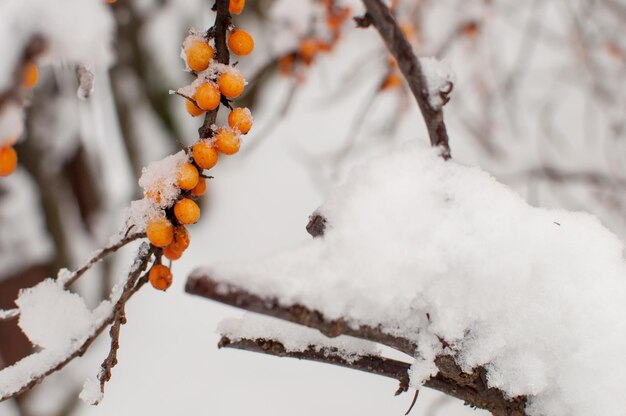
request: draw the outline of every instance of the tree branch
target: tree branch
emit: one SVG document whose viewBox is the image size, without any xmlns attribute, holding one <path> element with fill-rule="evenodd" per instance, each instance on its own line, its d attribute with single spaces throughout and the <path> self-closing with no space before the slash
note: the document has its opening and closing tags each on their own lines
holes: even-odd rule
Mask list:
<svg viewBox="0 0 626 416">
<path fill-rule="evenodd" d="M 395 394 L 397 395 L 407 391 L 409 386 L 409 380 L 408 371 L 410 368 L 410 364 L 400 361 L 378 356 L 371 356 L 371 355 L 359 357 L 353 360 L 347 360 L 339 354 L 337 350 L 325 349 L 320 349 L 310 345 L 306 350 L 300 351 L 288 351 L 282 343 L 278 341 L 265 339 L 242 339 L 233 341 L 227 337 L 223 336 L 218 344 L 220 348 L 227 348 L 236 349 L 260 353 L 280 357 L 287 357 L 300 359 L 337 365 L 343 367 L 348 368 L 395 379 L 400 383 L 398 389 Z"/>
<path fill-rule="evenodd" d="M 379 0 L 362 0 L 367 10 L 366 16 L 356 21 L 358 25 L 365 26 L 371 24 L 378 30 L 388 49 L 397 61 L 400 69 L 408 84 L 417 102 L 427 127 L 431 145 L 441 147 L 442 151 L 441 156 L 448 160 L 451 156 L 447 131 L 444 122 L 442 109 L 435 109 L 430 104 L 427 83 L 420 64 L 410 44 L 387 6 Z"/>
<path fill-rule="evenodd" d="M 333 338 L 343 334 L 383 344 L 412 356 L 415 354 L 415 345 L 410 341 L 384 333 L 382 329 L 365 326 L 353 328 L 343 320 L 327 320 L 320 312 L 309 309 L 301 305 L 297 304 L 286 307 L 281 305 L 278 300 L 274 298 L 268 299 L 251 293 L 243 289 L 227 283 L 214 280 L 207 276 L 190 276 L 187 281 L 185 289 L 187 293 L 196 295 L 245 310 L 271 316 L 318 330 L 328 337 Z"/>
</svg>

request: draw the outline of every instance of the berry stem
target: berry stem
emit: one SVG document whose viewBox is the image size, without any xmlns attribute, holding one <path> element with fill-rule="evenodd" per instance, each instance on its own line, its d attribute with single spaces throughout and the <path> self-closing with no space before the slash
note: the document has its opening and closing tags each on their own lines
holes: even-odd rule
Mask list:
<svg viewBox="0 0 626 416">
<path fill-rule="evenodd" d="M 208 31 L 214 36 L 216 53 L 216 58 L 219 63 L 228 65 L 230 60 L 230 53 L 227 46 L 227 35 L 228 29 L 231 24 L 231 16 L 229 10 L 229 0 L 216 0 L 214 8 L 216 11 L 216 16 L 214 26 Z M 209 138 L 213 136 L 213 132 L 211 126 L 215 123 L 219 109 L 219 105 L 217 108 L 206 113 L 204 122 L 198 131 L 200 138 Z"/>
</svg>

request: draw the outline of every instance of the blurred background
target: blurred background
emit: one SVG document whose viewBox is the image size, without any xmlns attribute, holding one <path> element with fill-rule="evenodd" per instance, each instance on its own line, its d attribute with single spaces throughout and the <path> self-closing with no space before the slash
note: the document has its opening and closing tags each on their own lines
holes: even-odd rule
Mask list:
<svg viewBox="0 0 626 416">
<path fill-rule="evenodd" d="M 218 349 L 215 329 L 219 320 L 242 312 L 184 294 L 183 287 L 190 270 L 206 264 L 252 260 L 308 239 L 305 227 L 309 216 L 355 160 L 406 140 L 428 140 L 416 105 L 374 29 L 356 29 L 351 17 L 363 12 L 358 0 L 248 0 L 245 11 L 233 21 L 255 37 L 255 52 L 237 65 L 249 82 L 245 95 L 237 104 L 250 107 L 256 120 L 238 155 L 222 158 L 211 174 L 200 222 L 190 229 L 192 245 L 174 266 L 175 284 L 166 294 L 146 289 L 127 305 L 128 324 L 122 328 L 119 362 L 101 405 L 91 408 L 77 399 L 85 378 L 95 376 L 108 350 L 108 336 L 103 336 L 86 355 L 17 400 L 0 403 L 0 415 L 18 416 L 224 414 L 320 415 L 325 414 L 400 415 L 410 406 L 411 393 L 395 398 L 396 382 L 331 366 Z M 591 212 L 623 239 L 625 235 L 626 141 L 626 2 L 622 0 L 394 0 L 394 12 L 418 54 L 443 59 L 455 75 L 454 89 L 444 111 L 450 135 L 453 159 L 460 163 L 480 166 L 517 191 L 532 205 Z M 204 30 L 213 24 L 212 2 L 201 0 L 120 0 L 108 6 L 116 24 L 115 60 L 111 68 L 95 68 L 95 89 L 87 101 L 77 98 L 76 66 L 65 63 L 43 64 L 27 115 L 25 135 L 17 147 L 21 165 L 12 177 L 0 179 L 0 309 L 11 308 L 19 288 L 30 287 L 64 267 L 75 268 L 120 229 L 128 202 L 141 197 L 137 183 L 142 167 L 196 141 L 200 120 L 188 116 L 183 99 L 168 92 L 192 82 L 180 57 L 180 46 L 190 26 Z M 97 266 L 75 286 L 95 306 L 131 266 L 134 246 Z M 424 389 L 412 413 L 427 416 L 483 415 L 451 399 Z M 30 353 L 31 347 L 14 322 L 0 323 L 0 367 L 10 365 Z"/>
</svg>

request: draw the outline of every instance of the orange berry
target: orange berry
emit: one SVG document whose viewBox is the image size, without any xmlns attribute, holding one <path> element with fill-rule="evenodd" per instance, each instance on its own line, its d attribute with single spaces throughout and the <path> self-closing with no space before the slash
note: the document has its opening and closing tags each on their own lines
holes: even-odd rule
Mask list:
<svg viewBox="0 0 626 416">
<path fill-rule="evenodd" d="M 177 220 L 182 224 L 194 224 L 199 220 L 200 216 L 200 209 L 198 205 L 192 200 L 187 198 L 183 198 L 174 205 L 174 214 Z"/>
<path fill-rule="evenodd" d="M 197 88 L 195 93 L 194 98 L 199 108 L 203 110 L 213 110 L 219 106 L 221 96 L 219 89 L 214 83 L 204 83 Z"/>
<path fill-rule="evenodd" d="M 23 70 L 22 77 L 22 87 L 29 89 L 33 88 L 36 84 L 38 80 L 38 69 L 37 65 L 32 62 L 28 62 Z"/>
<path fill-rule="evenodd" d="M 302 59 L 305 63 L 310 64 L 319 50 L 319 45 L 317 40 L 313 39 L 304 39 L 300 42 L 299 49 L 299 53 Z"/>
<path fill-rule="evenodd" d="M 221 94 L 227 98 L 232 99 L 239 97 L 242 93 L 244 89 L 245 85 L 245 80 L 243 76 L 238 72 L 234 71 L 227 71 L 220 75 L 217 82 L 220 90 Z"/>
<path fill-rule="evenodd" d="M 218 161 L 218 155 L 217 151 L 210 141 L 206 140 L 200 140 L 193 145 L 192 150 L 193 157 L 195 162 L 200 168 L 205 169 L 210 169 L 215 166 Z"/>
<path fill-rule="evenodd" d="M 228 46 L 231 51 L 236 55 L 241 56 L 245 56 L 249 54 L 253 51 L 254 47 L 254 40 L 252 36 L 247 32 L 241 29 L 237 29 L 232 31 L 228 39 Z"/>
<path fill-rule="evenodd" d="M 394 88 L 400 86 L 402 83 L 402 79 L 398 73 L 394 72 L 390 74 L 389 74 L 383 82 L 380 88 L 381 90 L 385 90 Z"/>
<path fill-rule="evenodd" d="M 212 46 L 201 40 L 193 40 L 190 45 L 187 46 L 185 50 L 187 60 L 187 64 L 193 71 L 200 72 L 206 70 L 208 67 L 210 62 L 213 58 L 215 52 Z"/>
<path fill-rule="evenodd" d="M 234 108 L 230 113 L 228 117 L 228 123 L 230 127 L 237 130 L 241 133 L 244 134 L 248 133 L 251 128 L 253 123 L 253 119 L 250 110 L 247 108 Z"/>
<path fill-rule="evenodd" d="M 197 168 L 193 164 L 189 163 L 185 163 L 179 167 L 178 172 L 178 179 L 177 183 L 180 188 L 184 190 L 189 190 L 193 189 L 197 185 L 199 178 L 199 174 Z"/>
<path fill-rule="evenodd" d="M 214 137 L 214 144 L 216 149 L 220 152 L 227 155 L 231 155 L 237 153 L 240 147 L 240 140 L 237 134 L 232 129 L 226 128 L 220 128 Z"/>
<path fill-rule="evenodd" d="M 204 112 L 205 111 L 201 109 L 195 105 L 192 101 L 188 100 L 186 100 L 186 109 L 189 114 L 194 117 L 201 116 Z"/>
<path fill-rule="evenodd" d="M 151 269 L 149 273 L 149 280 L 151 284 L 155 289 L 164 291 L 170 287 L 172 283 L 173 279 L 172 273 L 169 268 L 161 264 L 155 264 Z"/>
<path fill-rule="evenodd" d="M 107 3 L 112 4 L 117 2 L 117 0 L 106 0 Z"/>
<path fill-rule="evenodd" d="M 163 249 L 163 255 L 170 260 L 174 261 L 179 259 L 182 257 L 183 251 L 178 247 L 173 245 L 169 245 Z"/>
<path fill-rule="evenodd" d="M 201 196 L 205 194 L 206 190 L 206 179 L 204 178 L 199 178 L 199 181 L 195 188 L 191 189 L 191 194 L 195 196 Z"/>
<path fill-rule="evenodd" d="M 16 168 L 17 164 L 17 154 L 13 147 L 9 146 L 5 147 L 0 147 L 0 177 L 4 177 L 8 176 L 14 172 Z"/>
<path fill-rule="evenodd" d="M 245 4 L 245 0 L 230 0 L 229 5 L 229 12 L 232 14 L 238 15 L 243 11 Z"/>
<path fill-rule="evenodd" d="M 174 237 L 173 241 L 169 246 L 176 246 L 176 248 L 183 251 L 188 248 L 190 243 L 190 239 L 189 234 L 185 226 L 181 225 L 175 228 L 174 233 Z"/>
<path fill-rule="evenodd" d="M 146 227 L 146 233 L 148 238 L 152 245 L 156 247 L 165 247 L 172 243 L 174 236 L 174 228 L 170 221 L 165 218 L 158 218 L 149 222 Z"/>
</svg>

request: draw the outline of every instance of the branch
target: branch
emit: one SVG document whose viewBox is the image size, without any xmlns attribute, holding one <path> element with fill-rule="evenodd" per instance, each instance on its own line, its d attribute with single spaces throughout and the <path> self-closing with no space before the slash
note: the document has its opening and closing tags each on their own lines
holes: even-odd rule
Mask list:
<svg viewBox="0 0 626 416">
<path fill-rule="evenodd" d="M 229 64 L 230 58 L 230 53 L 227 46 L 226 39 L 228 29 L 231 23 L 231 17 L 229 11 L 229 0 L 216 0 L 214 8 L 216 11 L 216 16 L 214 26 L 207 32 L 207 36 L 215 38 L 215 44 L 217 61 L 221 64 Z M 198 131 L 200 138 L 209 138 L 213 136 L 213 132 L 211 126 L 215 123 L 219 109 L 219 105 L 216 109 L 207 112 L 203 124 Z"/>
<path fill-rule="evenodd" d="M 409 384 L 409 379 L 408 372 L 410 368 L 410 364 L 400 361 L 378 356 L 363 356 L 353 360 L 347 360 L 338 353 L 338 351 L 329 349 L 319 349 L 314 346 L 309 346 L 306 350 L 300 351 L 288 351 L 282 343 L 274 340 L 260 339 L 242 339 L 233 341 L 227 337 L 223 336 L 218 344 L 220 348 L 230 348 L 260 353 L 280 357 L 287 357 L 331 364 L 382 376 L 395 379 L 400 383 L 398 389 L 395 394 L 398 395 L 408 390 Z"/>
<path fill-rule="evenodd" d="M 24 364 L 27 368 L 29 380 L 23 384 L 15 388 L 12 392 L 0 397 L 1 402 L 30 390 L 48 376 L 60 370 L 76 358 L 82 356 L 96 339 L 115 319 L 115 311 L 119 309 L 121 305 L 125 305 L 132 296 L 137 290 L 135 285 L 129 287 L 131 282 L 136 282 L 139 277 L 145 270 L 148 264 L 153 251 L 145 244 L 140 247 L 138 255 L 129 273 L 127 282 L 125 286 L 124 290 L 115 304 L 112 313 L 99 324 L 90 336 L 86 337 L 82 343 L 74 348 L 73 352 L 58 362 L 33 371 L 31 367 L 34 361 L 28 361 Z M 5 371 L 13 369 L 23 361 L 43 353 L 39 352 L 31 355 L 25 358 L 13 366 L 0 370 L 0 374 Z"/>
<path fill-rule="evenodd" d="M 100 250 L 82 266 L 64 278 L 64 288 L 66 289 L 74 283 L 92 267 L 97 263 L 104 259 L 107 256 L 115 252 L 121 248 L 134 241 L 146 237 L 145 233 L 136 233 L 125 237 L 119 241 Z M 19 318 L 19 309 L 15 308 L 16 309 L 4 310 L 6 311 L 0 310 L 0 322 L 10 321 Z"/>
<path fill-rule="evenodd" d="M 379 327 L 362 326 L 355 328 L 349 326 L 343 319 L 329 321 L 319 312 L 298 304 L 283 306 L 276 298 L 265 298 L 223 281 L 214 280 L 210 276 L 200 275 L 193 275 L 188 278 L 186 292 L 242 309 L 281 319 L 318 330 L 325 335 L 332 338 L 341 335 L 346 335 L 386 345 L 411 356 L 415 356 L 416 346 L 412 341 L 387 334 Z M 525 397 L 507 399 L 502 391 L 487 386 L 486 369 L 480 367 L 475 369 L 470 373 L 466 373 L 457 365 L 452 355 L 440 355 L 435 361 L 439 372 L 423 384 L 428 387 L 465 401 L 469 405 L 488 410 L 497 416 L 525 416 Z M 272 352 L 272 341 L 262 340 L 270 345 L 265 352 L 261 346 L 254 347 L 248 343 L 238 344 L 243 349 L 282 356 L 293 356 L 288 354 L 282 355 Z M 353 368 L 341 363 L 325 360 L 328 362 L 346 367 Z M 310 356 L 318 361 L 322 358 Z M 310 358 L 304 355 L 296 358 Z M 357 366 L 355 369 L 366 371 Z"/>
<path fill-rule="evenodd" d="M 318 330 L 327 337 L 332 338 L 342 335 L 346 335 L 383 344 L 412 356 L 415 354 L 415 345 L 410 341 L 387 334 L 380 328 L 375 328 L 367 326 L 362 326 L 355 328 L 350 327 L 344 320 L 328 320 L 319 312 L 298 304 L 285 307 L 281 305 L 276 298 L 265 298 L 251 293 L 246 290 L 224 282 L 219 282 L 208 276 L 190 276 L 187 281 L 185 289 L 187 293 L 196 295 L 245 310 L 271 316 Z"/>
<path fill-rule="evenodd" d="M 358 26 L 366 26 L 371 24 L 377 29 L 390 52 L 398 62 L 399 67 L 409 86 L 417 102 L 427 127 L 431 145 L 441 147 L 442 151 L 441 156 L 446 160 L 451 157 L 449 142 L 442 110 L 433 108 L 430 104 L 427 83 L 420 64 L 410 44 L 387 6 L 379 0 L 362 0 L 367 10 L 366 16 L 357 20 Z"/>
</svg>

